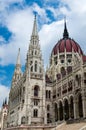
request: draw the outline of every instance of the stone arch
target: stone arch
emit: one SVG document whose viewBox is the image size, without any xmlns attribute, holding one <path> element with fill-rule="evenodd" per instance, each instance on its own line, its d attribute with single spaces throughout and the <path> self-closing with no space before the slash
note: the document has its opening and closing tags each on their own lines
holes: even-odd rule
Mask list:
<svg viewBox="0 0 86 130">
<path fill-rule="evenodd" d="M 61 100 L 59 100 L 59 119 L 62 120 L 63 120 L 63 104 Z"/>
<path fill-rule="evenodd" d="M 70 118 L 74 118 L 74 106 L 73 101 L 74 103 L 74 98 L 71 94 L 69 101 L 70 99 L 70 114 L 69 112 Z"/>
<path fill-rule="evenodd" d="M 22 118 L 21 116 L 21 124 L 25 124 L 25 121 L 26 119 L 24 115 Z"/>
<path fill-rule="evenodd" d="M 64 98 L 64 114 L 63 112 L 65 120 L 68 120 L 69 118 L 69 103 L 67 98 Z"/>
</svg>

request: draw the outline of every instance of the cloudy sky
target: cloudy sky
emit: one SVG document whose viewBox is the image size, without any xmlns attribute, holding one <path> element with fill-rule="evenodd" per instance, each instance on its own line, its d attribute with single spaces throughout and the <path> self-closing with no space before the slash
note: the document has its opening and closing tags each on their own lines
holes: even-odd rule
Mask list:
<svg viewBox="0 0 86 130">
<path fill-rule="evenodd" d="M 49 57 L 53 47 L 58 41 L 61 37 L 62 38 L 64 26 L 64 18 L 66 15 L 67 21 L 67 26 L 69 33 L 70 37 L 74 39 L 75 41 L 79 43 L 85 54 L 86 52 L 86 0 L 0 0 L 0 108 L 3 101 L 8 95 L 11 85 L 11 81 L 15 66 L 16 62 L 16 58 L 18 53 L 18 48 L 22 49 L 21 50 L 21 60 L 22 68 L 24 68 L 27 50 L 29 45 L 29 42 L 32 30 L 34 18 L 34 13 L 38 14 L 37 15 L 38 29 L 40 39 L 40 43 L 45 67 L 45 69 L 49 62 Z"/>
</svg>

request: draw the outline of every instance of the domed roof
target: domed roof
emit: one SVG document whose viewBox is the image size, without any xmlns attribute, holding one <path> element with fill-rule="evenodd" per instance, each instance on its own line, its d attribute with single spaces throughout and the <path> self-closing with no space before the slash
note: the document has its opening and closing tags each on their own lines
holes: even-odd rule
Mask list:
<svg viewBox="0 0 86 130">
<path fill-rule="evenodd" d="M 64 33 L 63 34 L 63 38 L 60 40 L 58 42 L 54 47 L 52 51 L 52 54 L 56 55 L 57 54 L 59 53 L 57 52 L 61 53 L 65 51 L 66 49 L 66 52 L 72 52 L 72 50 L 75 52 L 77 52 L 81 54 L 83 54 L 83 52 L 78 43 L 76 43 L 73 39 L 69 38 L 69 34 L 67 30 L 66 23 L 65 21 Z"/>
</svg>

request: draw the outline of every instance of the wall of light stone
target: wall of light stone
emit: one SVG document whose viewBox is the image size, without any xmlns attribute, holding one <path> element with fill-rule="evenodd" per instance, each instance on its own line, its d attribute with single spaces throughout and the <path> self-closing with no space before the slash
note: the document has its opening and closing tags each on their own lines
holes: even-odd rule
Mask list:
<svg viewBox="0 0 86 130">
<path fill-rule="evenodd" d="M 51 127 L 27 127 L 29 128 L 21 127 L 23 128 L 19 127 L 16 127 L 14 128 L 3 129 L 6 130 L 55 130 L 54 126 L 53 128 Z"/>
</svg>

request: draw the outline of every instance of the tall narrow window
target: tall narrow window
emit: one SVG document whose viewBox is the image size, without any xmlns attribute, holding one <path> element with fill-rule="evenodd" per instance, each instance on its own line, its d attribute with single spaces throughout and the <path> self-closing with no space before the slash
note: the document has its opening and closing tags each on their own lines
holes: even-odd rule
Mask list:
<svg viewBox="0 0 86 130">
<path fill-rule="evenodd" d="M 51 110 L 50 109 L 50 105 L 48 103 L 47 107 L 47 111 Z"/>
<path fill-rule="evenodd" d="M 35 61 L 35 72 L 37 72 L 37 61 Z"/>
<path fill-rule="evenodd" d="M 36 109 L 34 109 L 33 114 L 34 117 L 38 117 L 38 110 Z"/>
<path fill-rule="evenodd" d="M 31 66 L 31 72 L 33 72 L 33 66 Z"/>
</svg>

